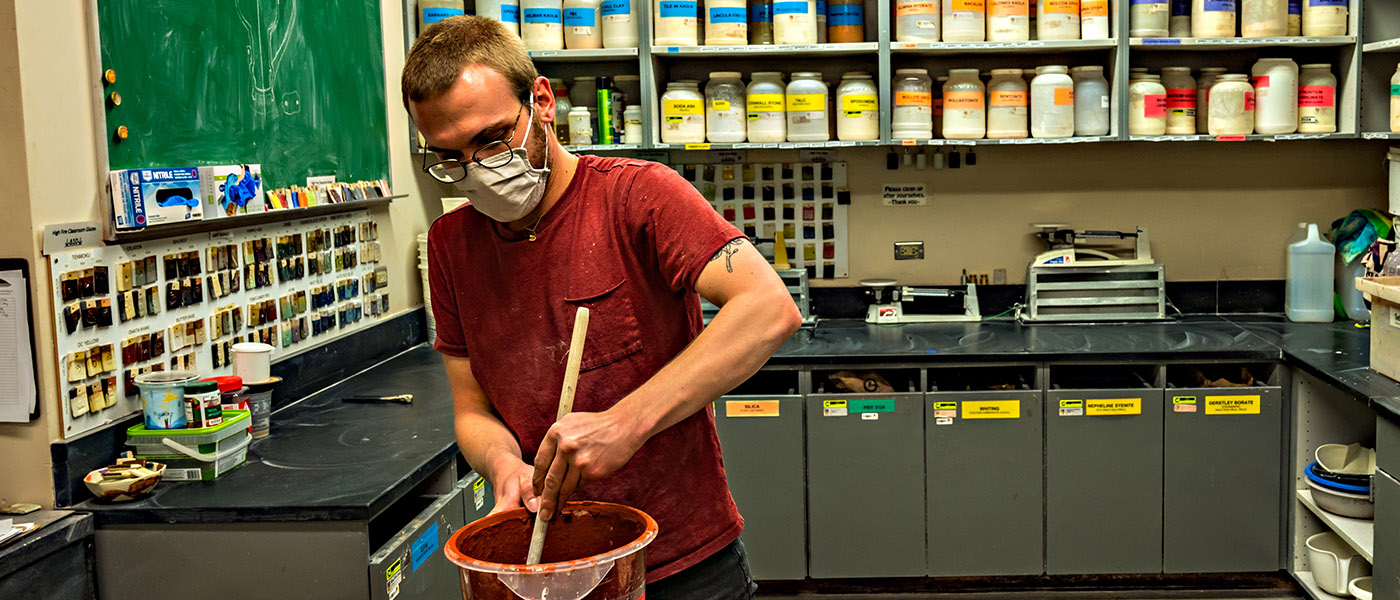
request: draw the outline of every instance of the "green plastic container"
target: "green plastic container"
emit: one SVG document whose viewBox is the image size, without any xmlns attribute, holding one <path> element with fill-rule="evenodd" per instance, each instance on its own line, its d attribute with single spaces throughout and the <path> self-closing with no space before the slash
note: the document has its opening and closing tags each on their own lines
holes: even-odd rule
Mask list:
<svg viewBox="0 0 1400 600">
<path fill-rule="evenodd" d="M 251 412 L 242 410 L 230 410 L 224 412 L 225 422 L 215 426 L 200 429 L 150 430 L 140 423 L 127 429 L 127 442 L 136 457 L 166 464 L 167 470 L 163 479 L 171 481 L 196 480 L 212 480 L 245 463 L 251 436 L 248 432 Z"/>
</svg>

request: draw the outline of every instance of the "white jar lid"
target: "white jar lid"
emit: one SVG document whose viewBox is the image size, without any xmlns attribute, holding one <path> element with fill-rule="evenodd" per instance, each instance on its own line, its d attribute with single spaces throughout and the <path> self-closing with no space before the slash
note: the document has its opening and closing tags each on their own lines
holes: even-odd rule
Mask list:
<svg viewBox="0 0 1400 600">
<path fill-rule="evenodd" d="M 730 71 L 721 71 L 717 72 L 713 72 L 709 73 L 710 79 L 739 79 L 743 76 L 740 72 Z"/>
</svg>

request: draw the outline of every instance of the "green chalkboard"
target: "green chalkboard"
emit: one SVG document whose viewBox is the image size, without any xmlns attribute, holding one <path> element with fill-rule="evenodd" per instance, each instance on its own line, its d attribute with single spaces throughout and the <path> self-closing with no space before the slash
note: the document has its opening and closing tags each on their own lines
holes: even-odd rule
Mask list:
<svg viewBox="0 0 1400 600">
<path fill-rule="evenodd" d="M 335 175 L 340 182 L 388 178 L 388 152 L 384 62 L 379 0 L 97 0 L 102 68 L 116 71 L 116 83 L 105 86 L 105 94 L 119 92 L 122 104 L 106 106 L 110 169 L 248 164 L 261 163 L 266 190 L 304 183 L 307 176 Z M 113 134 L 123 124 L 130 136 L 119 142 Z"/>
</svg>

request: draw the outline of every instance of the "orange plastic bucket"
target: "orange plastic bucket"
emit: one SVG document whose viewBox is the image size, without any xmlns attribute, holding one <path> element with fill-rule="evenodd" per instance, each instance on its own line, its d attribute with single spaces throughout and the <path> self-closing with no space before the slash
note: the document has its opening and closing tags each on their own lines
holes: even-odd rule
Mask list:
<svg viewBox="0 0 1400 600">
<path fill-rule="evenodd" d="M 541 565 L 525 565 L 533 527 L 533 514 L 520 507 L 477 520 L 452 535 L 444 550 L 450 561 L 459 566 L 464 600 L 640 600 L 645 597 L 645 548 L 657 535 L 657 524 L 650 516 L 637 509 L 616 504 L 596 502 L 569 502 L 549 525 Z"/>
</svg>

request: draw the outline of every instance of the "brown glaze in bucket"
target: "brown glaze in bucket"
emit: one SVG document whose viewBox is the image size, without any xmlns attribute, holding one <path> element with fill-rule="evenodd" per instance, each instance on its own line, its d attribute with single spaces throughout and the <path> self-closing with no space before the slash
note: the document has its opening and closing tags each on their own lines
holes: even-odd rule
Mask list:
<svg viewBox="0 0 1400 600">
<path fill-rule="evenodd" d="M 541 565 L 525 566 L 533 527 L 533 514 L 520 507 L 486 517 L 468 525 L 452 535 L 445 547 L 446 556 L 460 568 L 463 598 L 470 600 L 638 600 L 645 597 L 645 548 L 657 535 L 657 525 L 653 519 L 640 510 L 616 504 L 596 502 L 569 502 L 550 524 Z"/>
</svg>

